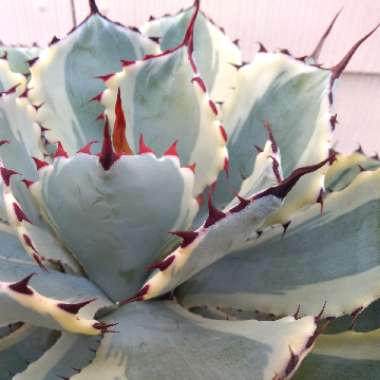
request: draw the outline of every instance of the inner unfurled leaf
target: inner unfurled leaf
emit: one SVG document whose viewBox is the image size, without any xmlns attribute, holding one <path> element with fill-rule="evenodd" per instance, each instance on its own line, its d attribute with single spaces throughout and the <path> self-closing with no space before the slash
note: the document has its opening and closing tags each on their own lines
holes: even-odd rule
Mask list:
<svg viewBox="0 0 380 380">
<path fill-rule="evenodd" d="M 153 261 L 160 259 L 160 252 L 170 239 L 169 230 L 187 228 L 198 208 L 197 203 L 192 194 L 194 173 L 188 168 L 180 168 L 177 157 L 168 156 L 158 159 L 152 154 L 148 154 L 118 157 L 113 153 L 115 161 L 108 161 L 106 156 L 97 157 L 85 154 L 79 154 L 71 158 L 59 158 L 54 161 L 53 166 L 41 172 L 39 202 L 48 221 L 61 239 L 78 260 L 91 278 L 116 301 L 134 294 L 148 274 L 144 268 Z"/>
</svg>

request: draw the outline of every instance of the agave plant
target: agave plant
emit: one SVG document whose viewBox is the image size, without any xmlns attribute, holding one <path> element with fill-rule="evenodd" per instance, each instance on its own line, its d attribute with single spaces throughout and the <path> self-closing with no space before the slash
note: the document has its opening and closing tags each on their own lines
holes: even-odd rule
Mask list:
<svg viewBox="0 0 380 380">
<path fill-rule="evenodd" d="M 380 173 L 378 157 L 368 158 L 361 150 L 345 156 L 332 149 L 332 135 L 338 119 L 333 112 L 333 86 L 357 49 L 376 29 L 357 42 L 337 66 L 325 69 L 318 62 L 319 53 L 336 17 L 310 56 L 295 57 L 287 50 L 268 52 L 262 44 L 252 63 L 243 63 L 239 49 L 200 9 L 199 0 L 188 9 L 147 22 L 140 30 L 112 22 L 100 13 L 94 0 L 90 0 L 90 15 L 61 41 L 54 37 L 48 48 L 1 48 L 0 73 L 0 146 L 2 180 L 0 278 L 0 380 L 101 379 L 254 379 L 283 380 L 295 375 L 295 379 L 379 379 L 380 311 L 380 256 Z"/>
</svg>

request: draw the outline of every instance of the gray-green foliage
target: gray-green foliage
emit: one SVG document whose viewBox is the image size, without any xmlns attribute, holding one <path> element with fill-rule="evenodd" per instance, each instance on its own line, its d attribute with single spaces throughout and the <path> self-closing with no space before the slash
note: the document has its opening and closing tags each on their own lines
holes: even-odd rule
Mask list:
<svg viewBox="0 0 380 380">
<path fill-rule="evenodd" d="M 54 39 L 48 48 L 0 47 L 0 172 L 1 176 L 0 231 L 0 380 L 97 380 L 146 379 L 169 380 L 238 380 L 331 379 L 375 379 L 379 378 L 380 218 L 380 167 L 377 157 L 368 158 L 360 151 L 347 156 L 334 153 L 331 144 L 337 116 L 332 114 L 333 86 L 356 49 L 372 32 L 359 42 L 338 65 L 326 70 L 315 61 L 327 35 L 320 40 L 315 54 L 299 59 L 286 52 L 268 52 L 262 47 L 250 63 L 243 63 L 239 48 L 199 8 L 199 2 L 175 15 L 148 21 L 140 30 L 127 28 L 104 17 L 90 0 L 90 15 L 62 40 Z"/>
</svg>

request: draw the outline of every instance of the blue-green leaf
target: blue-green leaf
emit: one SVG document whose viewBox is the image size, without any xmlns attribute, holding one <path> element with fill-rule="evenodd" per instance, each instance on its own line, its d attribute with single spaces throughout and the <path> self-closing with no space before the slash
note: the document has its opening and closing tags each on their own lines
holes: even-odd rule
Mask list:
<svg viewBox="0 0 380 380">
<path fill-rule="evenodd" d="M 70 379 L 84 367 L 88 365 L 92 360 L 99 345 L 101 337 L 86 336 L 75 334 L 71 334 L 63 332 L 53 345 L 37 360 L 28 365 L 26 369 L 14 377 L 13 380 L 54 380 L 59 378 L 64 379 Z"/>
<path fill-rule="evenodd" d="M 39 201 L 45 217 L 61 239 L 79 261 L 91 278 L 109 295 L 115 300 L 123 299 L 134 294 L 147 276 L 146 266 L 159 259 L 168 252 L 161 252 L 171 239 L 170 230 L 188 228 L 199 206 L 192 195 L 194 178 L 192 170 L 180 167 L 178 157 L 168 156 L 158 159 L 152 153 L 121 157 L 106 171 L 97 156 L 79 154 L 69 158 L 57 158 L 49 168 L 41 170 L 41 180 L 36 186 L 40 188 Z"/>
<path fill-rule="evenodd" d="M 92 379 L 97 380 L 153 379 L 158 380 L 189 380 L 242 379 L 271 380 L 277 376 L 282 379 L 289 378 L 310 348 L 314 340 L 315 325 L 313 317 L 308 317 L 295 321 L 293 317 L 288 317 L 275 322 L 243 321 L 221 321 L 206 319 L 190 313 L 173 302 L 156 301 L 129 305 L 120 309 L 115 313 L 108 317 L 108 321 L 119 321 L 119 333 L 106 336 L 102 342 L 94 362 L 73 379 L 78 380 Z"/>
<path fill-rule="evenodd" d="M 29 363 L 38 359 L 47 350 L 52 346 L 59 336 L 58 332 L 44 328 L 32 326 L 25 324 L 6 337 L 0 340 L 0 371 L 2 380 L 11 380 L 14 375 L 26 369 Z"/>
</svg>

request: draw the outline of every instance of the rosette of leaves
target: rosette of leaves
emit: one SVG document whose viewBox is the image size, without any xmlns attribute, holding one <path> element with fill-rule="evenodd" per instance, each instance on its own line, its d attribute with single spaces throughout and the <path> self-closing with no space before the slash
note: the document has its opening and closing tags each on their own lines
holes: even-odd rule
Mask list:
<svg viewBox="0 0 380 380">
<path fill-rule="evenodd" d="M 378 158 L 356 152 L 347 156 L 335 153 L 330 142 L 338 119 L 333 112 L 333 86 L 356 50 L 375 30 L 359 40 L 336 67 L 323 68 L 317 58 L 335 19 L 311 55 L 296 58 L 287 50 L 268 52 L 262 45 L 251 63 L 243 63 L 238 46 L 199 9 L 199 2 L 175 15 L 150 20 L 140 30 L 116 23 L 101 15 L 94 1 L 90 1 L 90 15 L 61 41 L 54 37 L 47 49 L 3 48 L 0 63 L 1 242 L 0 249 L 0 374 L 1 380 L 100 379 L 288 379 L 297 372 L 295 379 L 379 378 L 379 309 L 376 300 L 380 297 L 379 222 L 380 174 Z"/>
</svg>

